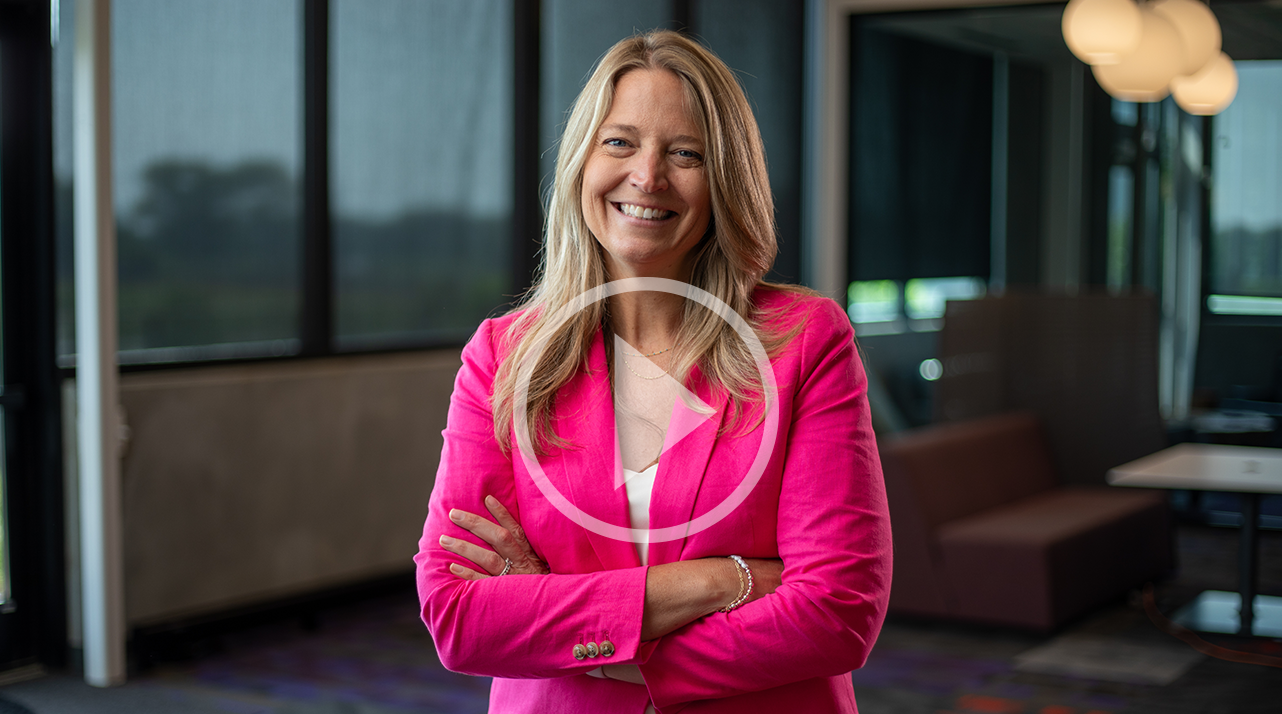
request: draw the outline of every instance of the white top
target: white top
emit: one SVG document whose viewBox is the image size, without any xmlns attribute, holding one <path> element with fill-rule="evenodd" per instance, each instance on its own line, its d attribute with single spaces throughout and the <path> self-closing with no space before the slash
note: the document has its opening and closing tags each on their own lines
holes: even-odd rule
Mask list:
<svg viewBox="0 0 1282 714">
<path fill-rule="evenodd" d="M 1263 494 L 1268 493 L 1282 493 L 1282 449 L 1189 443 L 1174 446 L 1110 470 L 1108 474 L 1108 483 L 1118 486 L 1225 491 Z"/>
<path fill-rule="evenodd" d="M 625 490 L 628 498 L 631 527 L 635 529 L 649 529 L 649 509 L 652 498 L 654 482 L 657 475 L 658 462 L 640 472 L 623 469 Z M 642 565 L 647 565 L 648 557 L 648 536 L 640 542 L 634 543 Z M 600 666 L 586 674 L 598 678 L 607 678 Z M 652 703 L 648 703 L 644 714 L 656 714 Z"/>
<path fill-rule="evenodd" d="M 658 461 L 641 472 L 623 469 L 625 480 L 624 485 L 628 499 L 630 520 L 632 529 L 649 529 L 649 512 L 655 479 L 657 475 Z M 634 542 L 642 566 L 648 565 L 648 534 L 639 542 Z"/>
</svg>

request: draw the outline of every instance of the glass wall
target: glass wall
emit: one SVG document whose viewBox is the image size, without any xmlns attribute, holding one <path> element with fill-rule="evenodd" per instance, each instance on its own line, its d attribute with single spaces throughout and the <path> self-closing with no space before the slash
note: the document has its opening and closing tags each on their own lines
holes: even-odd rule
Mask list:
<svg viewBox="0 0 1282 714">
<path fill-rule="evenodd" d="M 541 186 L 545 193 L 550 193 L 559 139 L 573 102 L 602 55 L 619 40 L 636 32 L 668 27 L 672 5 L 671 0 L 544 0 L 541 45 L 540 115 L 541 127 L 540 158 Z"/>
<path fill-rule="evenodd" d="M 916 30 L 903 21 L 854 17 L 851 22 L 851 140 L 849 272 L 848 309 L 859 336 L 939 330 L 945 301 L 982 297 L 990 270 L 994 73 L 993 56 L 962 50 L 908 34 Z"/>
<path fill-rule="evenodd" d="M 307 353 L 459 344 L 482 319 L 513 300 L 516 245 L 513 213 L 517 198 L 537 194 L 536 179 L 514 173 L 518 150 L 538 160 L 541 187 L 550 187 L 557 143 L 568 109 L 600 56 L 618 39 L 643 30 L 684 25 L 738 71 L 763 130 L 776 200 L 781 252 L 774 277 L 795 281 L 799 267 L 803 8 L 781 0 L 671 2 L 667 0 L 543 0 L 537 22 L 518 20 L 513 0 L 384 0 L 330 0 L 328 13 L 305 16 L 302 0 L 229 0 L 217 3 L 118 0 L 113 4 L 114 162 L 118 241 L 120 346 L 122 363 L 168 363 L 299 354 L 302 325 L 330 324 L 332 341 Z M 58 351 L 63 367 L 74 365 L 72 73 L 75 3 L 60 2 L 55 61 L 55 219 L 58 238 Z M 316 120 L 316 107 L 305 106 L 304 87 L 317 78 L 328 90 L 327 143 L 305 162 L 304 129 Z M 515 48 L 538 33 L 539 69 L 528 103 L 517 107 Z M 302 180 L 320 158 L 328 161 L 328 233 L 306 233 L 308 225 L 325 226 L 316 196 L 304 201 Z M 330 282 L 303 283 L 305 255 L 328 255 Z M 308 64 L 304 38 L 323 38 L 324 62 Z M 519 126 L 537 126 L 538 146 L 519 146 Z"/>
<path fill-rule="evenodd" d="M 779 253 L 771 279 L 797 283 L 800 277 L 800 238 L 801 220 L 803 69 L 804 8 L 802 3 L 790 3 L 773 0 L 700 0 L 693 5 L 692 22 L 696 35 L 734 70 L 743 87 L 757 119 L 765 146 L 778 227 Z"/>
<path fill-rule="evenodd" d="M 1208 307 L 1213 313 L 1282 315 L 1282 60 L 1238 61 L 1239 90 L 1232 104 L 1214 120 L 1211 259 Z"/>
<path fill-rule="evenodd" d="M 1109 166 L 1107 196 L 1107 230 L 1106 283 L 1110 291 L 1116 293 L 1128 288 L 1132 278 L 1133 237 L 1135 225 L 1135 162 L 1139 155 L 1142 138 L 1137 142 L 1135 135 L 1139 120 L 1138 104 L 1113 99 L 1110 103 L 1110 115 L 1113 121 L 1115 137 L 1112 162 Z"/>
<path fill-rule="evenodd" d="M 287 353 L 297 350 L 300 301 L 301 37 L 299 0 L 226 0 L 216 3 L 176 3 L 163 0 L 118 0 L 112 4 L 113 115 L 114 179 L 119 271 L 119 340 L 122 361 L 156 361 L 154 350 L 175 350 L 174 359 Z"/>
<path fill-rule="evenodd" d="M 5 404 L 0 404 L 0 610 L 9 602 L 11 593 L 11 579 L 10 575 L 11 563 L 9 553 L 9 510 L 7 464 L 9 460 L 4 437 L 8 430 L 6 408 Z M 7 384 L 4 336 L 3 309 L 0 309 L 0 397 L 5 392 L 3 385 Z M 8 241 L 8 236 L 0 234 L 0 245 Z M 0 306 L 3 305 L 4 290 L 0 288 Z M 0 210 L 5 210 L 1 205 Z"/>
<path fill-rule="evenodd" d="M 359 0 L 334 0 L 331 17 L 331 181 L 336 293 L 336 336 L 340 349 L 465 339 L 510 290 L 513 132 L 511 3 L 506 1 L 398 0 L 373 4 Z"/>
<path fill-rule="evenodd" d="M 56 353 L 63 362 L 75 353 L 73 231 L 73 131 L 72 122 L 73 92 L 72 71 L 73 63 L 75 2 L 60 2 L 57 6 L 58 13 L 54 27 L 55 45 L 53 49 L 53 169 L 55 186 L 54 203 L 56 310 Z"/>
</svg>

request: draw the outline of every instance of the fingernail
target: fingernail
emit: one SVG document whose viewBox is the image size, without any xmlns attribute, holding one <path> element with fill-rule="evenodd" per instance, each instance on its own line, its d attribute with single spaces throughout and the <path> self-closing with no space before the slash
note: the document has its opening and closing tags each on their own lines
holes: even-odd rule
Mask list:
<svg viewBox="0 0 1282 714">
<path fill-rule="evenodd" d="M 456 509 L 451 509 L 449 513 L 450 519 L 456 522 L 461 521 L 462 517 L 462 513 Z"/>
<path fill-rule="evenodd" d="M 450 546 L 454 544 L 455 539 L 446 535 L 441 535 L 439 541 L 441 545 L 446 546 Z"/>
<path fill-rule="evenodd" d="M 497 500 L 492 495 L 488 495 L 485 500 L 488 505 L 492 506 L 498 504 Z"/>
<path fill-rule="evenodd" d="M 450 571 L 457 574 L 461 573 L 462 567 L 456 564 L 451 563 L 449 567 Z"/>
</svg>

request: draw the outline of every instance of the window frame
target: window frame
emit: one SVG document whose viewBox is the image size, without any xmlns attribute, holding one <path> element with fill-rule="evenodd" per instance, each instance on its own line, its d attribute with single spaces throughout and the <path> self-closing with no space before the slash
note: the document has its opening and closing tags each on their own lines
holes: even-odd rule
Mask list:
<svg viewBox="0 0 1282 714">
<path fill-rule="evenodd" d="M 1282 327 L 1282 314 L 1248 314 L 1211 311 L 1210 298 L 1214 295 L 1221 295 L 1212 290 L 1215 265 L 1213 206 L 1215 183 L 1214 162 L 1216 147 L 1216 130 L 1217 116 L 1203 117 L 1201 137 L 1203 153 L 1202 160 L 1203 176 L 1211 179 L 1202 181 L 1201 191 L 1203 208 L 1200 227 L 1203 237 L 1203 257 L 1201 264 L 1200 316 L 1202 324 L 1215 328 L 1219 327 L 1272 328 Z M 1282 51 L 1276 59 L 1282 60 Z M 1244 297 L 1266 297 L 1262 296 L 1239 296 Z M 1262 58 L 1252 57 L 1248 61 Z"/>
<path fill-rule="evenodd" d="M 184 360 L 181 353 L 201 350 L 211 345 L 185 345 L 162 349 L 178 356 L 150 362 L 122 361 L 119 366 L 121 373 L 160 371 L 349 356 L 386 354 L 460 348 L 467 339 L 431 337 L 375 346 L 339 348 L 336 330 L 335 244 L 330 161 L 330 88 L 331 73 L 330 0 L 300 0 L 302 53 L 302 127 L 303 141 L 301 179 L 301 288 L 296 349 L 284 354 L 210 356 Z M 508 268 L 510 294 L 490 312 L 495 315 L 516 304 L 532 284 L 538 267 L 544 221 L 543 198 L 540 188 L 541 87 L 544 80 L 541 59 L 541 40 L 546 6 L 543 0 L 511 0 L 513 154 L 511 181 L 512 206 Z M 666 26 L 700 40 L 694 20 L 697 0 L 668 0 Z M 58 372 L 64 378 L 75 374 L 75 354 L 57 356 Z M 785 266 L 800 265 L 802 251 L 799 243 L 780 251 Z M 804 217 L 797 215 L 797 226 L 789 226 L 799 237 L 804 230 Z M 805 184 L 804 169 L 798 179 Z"/>
<path fill-rule="evenodd" d="M 4 413 L 2 457 L 5 471 L 5 505 L 13 582 L 12 601 L 0 607 L 0 670 L 27 665 L 33 673 L 43 666 L 64 667 L 69 659 L 66 644 L 68 614 L 62 454 L 61 378 L 55 365 L 56 339 L 53 143 L 53 68 L 49 0 L 0 1 L 0 74 L 0 122 L 4 127 L 0 151 L 0 228 L 5 236 L 24 236 L 24 240 L 0 240 L 0 263 L 5 353 L 0 409 Z"/>
<path fill-rule="evenodd" d="M 301 0 L 302 93 L 301 270 L 298 351 L 283 355 L 263 355 L 120 363 L 121 374 L 326 358 L 339 356 L 372 355 L 460 348 L 467 339 L 424 338 L 395 345 L 370 348 L 340 349 L 336 343 L 336 298 L 333 221 L 330 173 L 331 140 L 330 103 L 331 61 L 330 0 Z M 543 220 L 538 171 L 538 122 L 521 119 L 539 116 L 539 47 L 542 9 L 540 0 L 511 0 L 513 7 L 512 37 L 514 154 L 512 176 L 513 211 L 509 273 L 511 300 L 495 305 L 495 313 L 511 305 L 529 288 L 537 268 Z M 74 355 L 60 360 L 60 371 L 65 378 L 75 375 Z M 173 350 L 199 349 L 207 345 L 176 346 Z"/>
</svg>

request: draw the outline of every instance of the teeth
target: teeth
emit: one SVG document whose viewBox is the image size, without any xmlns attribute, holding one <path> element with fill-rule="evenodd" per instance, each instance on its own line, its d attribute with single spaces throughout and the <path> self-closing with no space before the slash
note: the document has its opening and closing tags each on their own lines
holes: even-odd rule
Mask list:
<svg viewBox="0 0 1282 714">
<path fill-rule="evenodd" d="M 657 220 L 667 218 L 672 212 L 660 209 L 645 208 L 630 204 L 620 203 L 618 205 L 621 211 L 628 216 L 650 220 Z"/>
</svg>

